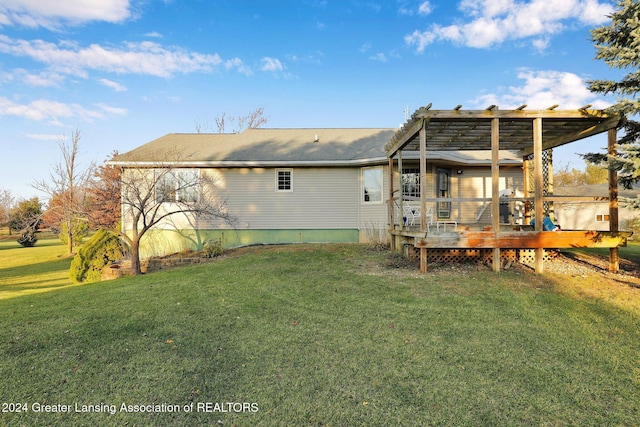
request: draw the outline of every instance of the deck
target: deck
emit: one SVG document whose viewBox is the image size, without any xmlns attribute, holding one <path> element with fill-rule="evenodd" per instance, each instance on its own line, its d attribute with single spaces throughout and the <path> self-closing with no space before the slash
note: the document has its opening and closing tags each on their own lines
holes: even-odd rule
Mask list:
<svg viewBox="0 0 640 427">
<path fill-rule="evenodd" d="M 419 227 L 397 227 L 390 232 L 396 242 L 396 246 L 403 243 L 411 245 L 424 252 L 424 261 L 421 261 L 421 270 L 426 271 L 426 252 L 430 249 L 491 249 L 495 250 L 506 249 L 530 249 L 539 250 L 541 255 L 543 249 L 586 248 L 618 248 L 627 244 L 627 239 L 633 234 L 628 231 L 561 230 L 563 231 L 555 231 L 514 230 L 513 226 L 504 226 L 498 231 L 479 231 L 471 230 L 463 224 L 455 231 L 450 227 L 445 230 L 437 231 L 433 229 L 427 232 L 421 232 Z M 542 271 L 542 255 L 535 270 Z"/>
</svg>

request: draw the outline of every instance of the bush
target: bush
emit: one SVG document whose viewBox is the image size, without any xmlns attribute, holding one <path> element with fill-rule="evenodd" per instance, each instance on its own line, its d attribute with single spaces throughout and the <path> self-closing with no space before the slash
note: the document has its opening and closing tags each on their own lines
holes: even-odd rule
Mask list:
<svg viewBox="0 0 640 427">
<path fill-rule="evenodd" d="M 209 258 L 213 258 L 222 255 L 223 249 L 220 241 L 207 241 L 203 247 L 203 253 L 204 257 Z"/>
<path fill-rule="evenodd" d="M 115 233 L 101 229 L 96 232 L 78 251 L 71 264 L 70 271 L 70 278 L 77 282 L 84 282 L 86 283 L 100 281 L 101 277 L 102 269 L 106 266 L 121 259 L 124 255 L 124 247 L 120 239 Z"/>
<path fill-rule="evenodd" d="M 17 240 L 18 243 L 24 247 L 34 247 L 37 241 L 38 240 L 36 236 L 35 231 L 31 230 L 26 230 L 21 232 L 20 236 Z"/>
</svg>

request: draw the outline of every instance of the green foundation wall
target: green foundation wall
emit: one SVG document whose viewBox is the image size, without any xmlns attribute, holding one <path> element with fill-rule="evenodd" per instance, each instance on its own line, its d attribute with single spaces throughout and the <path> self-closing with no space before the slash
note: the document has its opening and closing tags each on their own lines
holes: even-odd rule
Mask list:
<svg viewBox="0 0 640 427">
<path fill-rule="evenodd" d="M 288 230 L 194 230 L 151 230 L 143 237 L 141 245 L 141 257 L 146 258 L 154 256 L 160 256 L 185 250 L 200 250 L 205 242 L 212 240 L 222 242 L 223 249 L 257 244 L 321 243 L 359 243 L 359 231 L 355 229 L 310 229 Z"/>
</svg>

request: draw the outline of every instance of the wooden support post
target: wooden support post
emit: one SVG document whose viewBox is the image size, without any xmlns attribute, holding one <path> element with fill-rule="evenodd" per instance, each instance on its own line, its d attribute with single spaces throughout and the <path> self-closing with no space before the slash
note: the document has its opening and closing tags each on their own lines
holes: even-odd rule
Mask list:
<svg viewBox="0 0 640 427">
<path fill-rule="evenodd" d="M 389 228 L 392 232 L 395 228 L 395 224 L 394 191 L 394 164 L 393 157 L 389 157 L 389 163 L 388 165 L 389 173 Z M 390 237 L 390 247 L 391 251 L 396 251 L 396 238 L 393 233 L 389 233 Z M 402 212 L 399 213 L 400 217 L 402 218 Z"/>
<path fill-rule="evenodd" d="M 533 134 L 534 168 L 534 204 L 535 226 L 535 231 L 542 231 L 543 223 L 543 176 L 542 153 L 542 118 L 535 118 L 533 121 Z M 544 269 L 543 260 L 544 248 L 535 248 L 535 269 L 536 273 L 543 273 Z"/>
<path fill-rule="evenodd" d="M 427 233 L 426 210 L 426 171 L 427 167 L 426 154 L 426 122 L 424 119 L 419 133 L 420 143 L 420 196 L 421 216 L 420 220 L 421 224 L 421 233 Z M 422 274 L 427 272 L 427 248 L 420 248 L 420 267 Z"/>
<path fill-rule="evenodd" d="M 421 273 L 426 273 L 427 271 L 427 248 L 420 248 L 420 269 Z"/>
<path fill-rule="evenodd" d="M 499 144 L 500 140 L 499 135 L 499 118 L 493 118 L 491 122 L 491 153 L 492 159 L 491 163 L 492 189 L 491 215 L 492 219 L 492 229 L 496 236 L 497 241 L 499 237 L 500 227 L 500 219 L 499 215 L 500 209 L 499 184 Z M 501 268 L 500 249 L 498 246 L 497 248 L 493 248 L 493 255 L 492 268 L 494 272 L 500 272 Z"/>
<path fill-rule="evenodd" d="M 523 194 L 525 198 L 530 197 L 530 175 L 531 171 L 530 164 L 531 163 L 528 156 L 523 156 Z M 528 226 L 531 221 L 531 203 L 527 201 L 528 202 L 524 202 L 524 213 L 523 224 Z"/>
<path fill-rule="evenodd" d="M 616 170 L 610 167 L 608 171 L 609 191 L 609 231 L 619 231 L 618 191 L 618 183 Z M 610 249 L 609 262 L 609 271 L 614 272 L 619 272 L 619 247 L 615 247 Z M 617 156 L 617 151 L 615 145 L 617 141 L 617 132 L 616 128 L 608 130 L 608 152 L 609 156 Z"/>
<path fill-rule="evenodd" d="M 404 205 L 404 197 L 402 187 L 402 175 L 403 161 L 402 152 L 400 149 L 398 152 L 398 169 L 400 177 L 399 182 L 399 194 L 398 199 L 399 213 L 400 219 L 399 223 L 403 228 L 405 225 L 403 203 Z"/>
<path fill-rule="evenodd" d="M 421 226 L 420 231 L 425 234 L 427 230 L 426 213 L 426 177 L 427 171 L 426 148 L 426 122 L 423 120 L 422 126 L 419 132 L 420 146 L 420 196 L 421 218 L 420 217 Z"/>
</svg>

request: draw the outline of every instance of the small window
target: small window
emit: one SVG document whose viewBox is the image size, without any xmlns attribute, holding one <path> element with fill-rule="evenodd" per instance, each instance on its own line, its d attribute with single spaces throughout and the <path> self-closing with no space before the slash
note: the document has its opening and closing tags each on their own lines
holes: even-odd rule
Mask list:
<svg viewBox="0 0 640 427">
<path fill-rule="evenodd" d="M 597 214 L 596 217 L 596 222 L 608 222 L 610 217 L 609 216 L 608 214 Z"/>
<path fill-rule="evenodd" d="M 283 192 L 288 192 L 293 191 L 292 186 L 292 170 L 288 169 L 280 169 L 276 171 L 276 191 Z"/>
<path fill-rule="evenodd" d="M 383 180 L 383 170 L 380 166 L 375 168 L 365 168 L 362 173 L 363 185 L 363 203 L 382 203 L 382 194 L 383 188 L 382 184 Z"/>
</svg>

